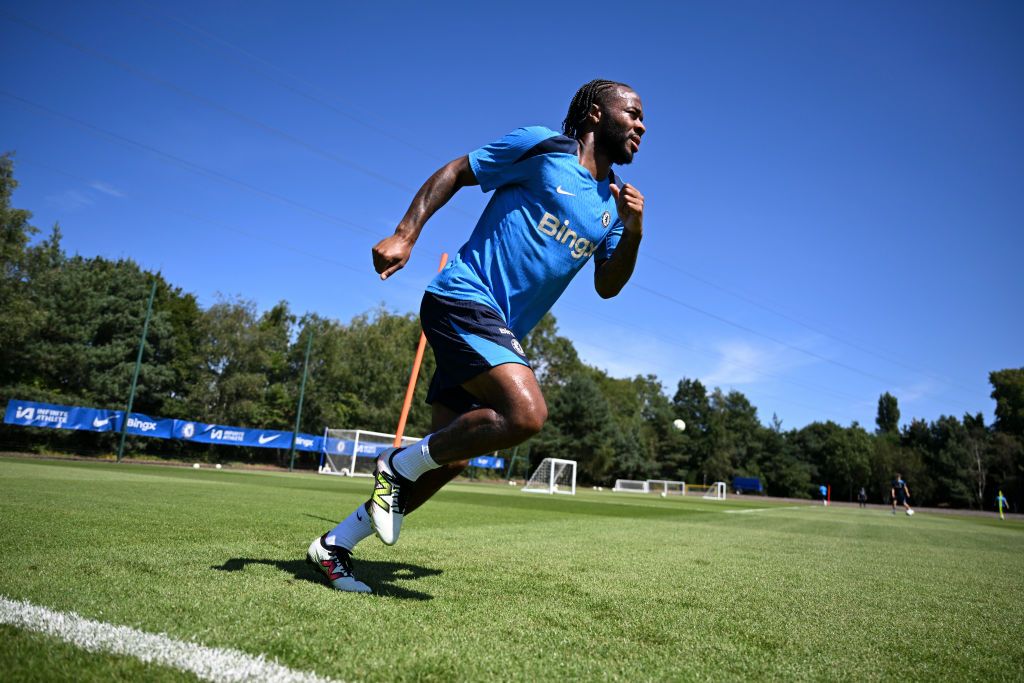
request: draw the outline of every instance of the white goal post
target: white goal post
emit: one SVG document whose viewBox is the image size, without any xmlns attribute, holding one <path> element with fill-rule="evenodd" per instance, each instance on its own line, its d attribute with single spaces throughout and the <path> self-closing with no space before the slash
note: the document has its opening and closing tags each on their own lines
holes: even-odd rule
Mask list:
<svg viewBox="0 0 1024 683">
<path fill-rule="evenodd" d="M 553 458 L 544 458 L 522 489 L 525 492 L 574 495 L 576 487 L 576 477 L 577 461 L 569 460 Z"/>
<path fill-rule="evenodd" d="M 637 480 L 617 479 L 612 490 L 616 492 L 626 492 L 649 493 L 650 491 L 649 481 Z"/>
<path fill-rule="evenodd" d="M 325 429 L 318 473 L 346 476 L 373 476 L 376 458 L 381 451 L 392 446 L 396 435 L 357 429 L 329 429 Z M 403 436 L 401 442 L 404 447 L 421 440 L 420 438 Z"/>
<path fill-rule="evenodd" d="M 685 488 L 685 495 L 690 496 L 700 496 L 705 499 L 714 500 L 725 500 L 727 487 L 725 482 L 716 482 L 710 485 L 687 484 Z"/>
<path fill-rule="evenodd" d="M 650 492 L 659 492 L 668 495 L 686 495 L 686 482 L 670 480 L 647 480 Z"/>
</svg>

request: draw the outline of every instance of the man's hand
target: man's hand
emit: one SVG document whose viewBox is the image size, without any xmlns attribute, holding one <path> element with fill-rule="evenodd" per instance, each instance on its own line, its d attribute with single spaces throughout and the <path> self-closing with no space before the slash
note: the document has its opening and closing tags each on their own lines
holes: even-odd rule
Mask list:
<svg viewBox="0 0 1024 683">
<path fill-rule="evenodd" d="M 613 183 L 609 187 L 615 199 L 619 218 L 623 222 L 625 229 L 638 235 L 642 235 L 643 221 L 644 197 L 635 187 L 628 183 L 624 184 L 621 189 Z"/>
<path fill-rule="evenodd" d="M 395 234 L 382 240 L 374 246 L 372 252 L 374 268 L 380 275 L 381 279 L 385 280 L 403 267 L 408 262 L 414 242 L 399 234 Z"/>
</svg>

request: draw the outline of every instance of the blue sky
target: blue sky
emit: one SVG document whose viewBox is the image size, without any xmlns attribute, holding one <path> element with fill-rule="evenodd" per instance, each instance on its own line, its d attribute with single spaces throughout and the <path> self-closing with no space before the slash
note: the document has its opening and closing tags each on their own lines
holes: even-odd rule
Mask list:
<svg viewBox="0 0 1024 683">
<path fill-rule="evenodd" d="M 682 376 L 746 393 L 767 422 L 775 412 L 787 428 L 827 419 L 873 427 L 878 395 L 889 390 L 899 398 L 903 419 L 982 411 L 992 419 L 988 371 L 1024 365 L 1024 275 L 1024 40 L 1024 5 L 1017 2 L 690 2 L 667 6 L 592 2 L 583 10 L 547 3 L 483 3 L 41 2 L 0 2 L 0 149 L 16 151 L 16 206 L 29 209 L 42 229 L 59 220 L 69 252 L 137 260 L 208 304 L 238 294 L 264 309 L 283 299 L 297 312 L 313 311 L 343 320 L 381 304 L 396 312 L 414 311 L 443 251 L 456 251 L 488 198 L 474 187 L 463 191 L 429 223 L 406 270 L 382 284 L 371 268 L 370 247 L 392 231 L 414 192 L 438 166 L 523 125 L 559 126 L 574 90 L 595 76 L 628 82 L 643 99 L 648 133 L 634 164 L 619 171 L 647 196 L 644 243 L 633 280 L 619 297 L 603 302 L 593 291 L 588 266 L 553 310 L 585 360 L 617 376 L 656 373 L 671 394 Z"/>
</svg>

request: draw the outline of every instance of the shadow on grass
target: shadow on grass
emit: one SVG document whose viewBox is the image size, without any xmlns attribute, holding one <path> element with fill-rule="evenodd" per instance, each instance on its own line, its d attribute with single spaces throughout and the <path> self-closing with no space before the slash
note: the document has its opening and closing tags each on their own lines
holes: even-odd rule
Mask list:
<svg viewBox="0 0 1024 683">
<path fill-rule="evenodd" d="M 359 560 L 356 564 L 357 577 L 371 587 L 376 595 L 413 600 L 431 600 L 434 596 L 424 593 L 408 589 L 396 584 L 395 581 L 405 581 L 440 575 L 443 570 L 422 567 L 405 563 Z M 323 574 L 305 560 L 284 560 L 245 558 L 233 558 L 226 561 L 223 565 L 210 567 L 215 570 L 231 572 L 243 571 L 249 564 L 259 564 L 271 566 L 293 575 L 296 580 L 303 580 L 327 586 L 327 581 Z"/>
<path fill-rule="evenodd" d="M 338 524 L 338 520 L 334 520 L 327 518 L 314 515 L 306 513 L 302 513 L 306 516 L 316 520 L 325 522 L 334 525 Z"/>
</svg>

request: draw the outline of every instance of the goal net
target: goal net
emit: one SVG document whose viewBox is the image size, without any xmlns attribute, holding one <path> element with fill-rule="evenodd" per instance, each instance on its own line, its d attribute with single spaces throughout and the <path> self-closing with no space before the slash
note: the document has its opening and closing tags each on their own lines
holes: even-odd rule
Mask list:
<svg viewBox="0 0 1024 683">
<path fill-rule="evenodd" d="M 688 496 L 699 496 L 705 499 L 716 500 L 726 500 L 726 486 L 725 482 L 715 482 L 714 484 L 708 485 L 686 484 L 684 494 Z"/>
<path fill-rule="evenodd" d="M 620 492 L 629 492 L 648 493 L 650 490 L 649 482 L 645 481 L 635 480 L 617 479 L 612 490 Z"/>
<path fill-rule="evenodd" d="M 647 480 L 648 487 L 651 492 L 660 493 L 664 493 L 667 495 L 686 495 L 686 485 L 683 481 L 663 480 Z"/>
<path fill-rule="evenodd" d="M 356 429 L 325 429 L 319 473 L 347 476 L 372 476 L 376 458 L 382 450 L 392 447 L 395 435 Z M 419 441 L 418 437 L 402 437 L 401 444 L 406 446 Z"/>
<path fill-rule="evenodd" d="M 552 458 L 545 458 L 536 469 L 522 490 L 526 492 L 551 493 L 574 495 L 576 486 L 576 461 Z"/>
</svg>

